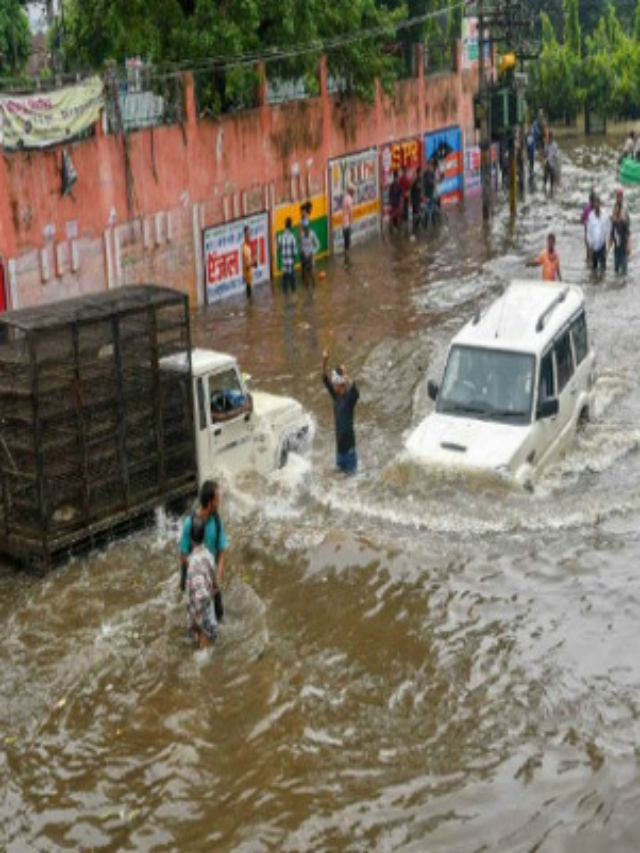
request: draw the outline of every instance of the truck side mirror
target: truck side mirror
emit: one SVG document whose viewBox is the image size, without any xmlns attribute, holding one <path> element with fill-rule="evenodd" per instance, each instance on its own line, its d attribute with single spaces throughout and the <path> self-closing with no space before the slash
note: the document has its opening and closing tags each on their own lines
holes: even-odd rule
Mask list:
<svg viewBox="0 0 640 853">
<path fill-rule="evenodd" d="M 556 416 L 559 411 L 559 402 L 557 397 L 552 397 L 541 402 L 538 406 L 537 415 L 538 419 L 545 419 Z"/>
<path fill-rule="evenodd" d="M 439 391 L 439 386 L 434 380 L 429 380 L 427 384 L 427 390 L 429 398 L 433 401 L 436 401 Z"/>
</svg>

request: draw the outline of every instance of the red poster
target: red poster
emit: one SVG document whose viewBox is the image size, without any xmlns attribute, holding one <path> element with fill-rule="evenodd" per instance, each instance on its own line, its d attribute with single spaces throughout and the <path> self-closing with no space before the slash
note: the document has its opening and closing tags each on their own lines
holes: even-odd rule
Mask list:
<svg viewBox="0 0 640 853">
<path fill-rule="evenodd" d="M 400 177 L 404 168 L 409 169 L 412 175 L 417 167 L 421 165 L 422 159 L 422 143 L 420 138 L 414 138 L 388 144 L 381 149 L 382 185 L 382 195 L 383 213 L 386 217 L 390 214 L 389 189 L 392 183 L 394 171 L 398 171 Z"/>
</svg>

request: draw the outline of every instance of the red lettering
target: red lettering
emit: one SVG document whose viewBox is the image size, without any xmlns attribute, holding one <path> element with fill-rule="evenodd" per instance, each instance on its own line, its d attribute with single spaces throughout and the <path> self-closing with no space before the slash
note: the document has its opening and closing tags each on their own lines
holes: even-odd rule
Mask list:
<svg viewBox="0 0 640 853">
<path fill-rule="evenodd" d="M 213 253 L 208 255 L 207 260 L 207 277 L 209 282 L 214 284 L 235 276 L 239 275 L 239 264 L 237 251 L 232 251 L 224 254 Z"/>
</svg>

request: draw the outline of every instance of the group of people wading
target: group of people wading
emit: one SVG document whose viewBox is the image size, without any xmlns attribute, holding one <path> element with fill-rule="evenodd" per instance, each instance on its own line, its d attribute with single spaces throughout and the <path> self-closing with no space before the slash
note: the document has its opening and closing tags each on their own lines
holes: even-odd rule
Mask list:
<svg viewBox="0 0 640 853">
<path fill-rule="evenodd" d="M 187 630 L 194 647 L 205 650 L 215 642 L 224 613 L 221 585 L 225 570 L 228 540 L 220 512 L 221 490 L 217 481 L 206 480 L 201 487 L 197 506 L 184 522 L 180 542 L 180 589 L 185 593 L 187 601 Z M 345 365 L 339 364 L 329 371 L 330 346 L 323 351 L 322 380 L 332 400 L 336 443 L 336 469 L 347 475 L 356 475 L 358 464 L 354 423 L 355 409 L 359 399 L 359 391 L 354 380 L 350 378 Z"/>
</svg>

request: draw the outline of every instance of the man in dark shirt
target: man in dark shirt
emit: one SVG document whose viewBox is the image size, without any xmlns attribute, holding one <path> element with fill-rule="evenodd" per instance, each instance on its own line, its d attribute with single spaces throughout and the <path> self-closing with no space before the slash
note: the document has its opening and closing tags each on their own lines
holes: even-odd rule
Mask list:
<svg viewBox="0 0 640 853">
<path fill-rule="evenodd" d="M 344 365 L 338 366 L 329 375 L 328 371 L 329 349 L 325 349 L 323 353 L 322 375 L 324 384 L 333 401 L 337 451 L 336 456 L 336 462 L 337 468 L 347 474 L 355 474 L 357 470 L 357 458 L 354 425 L 354 411 L 359 398 L 359 392 L 355 383 L 348 376 Z"/>
</svg>

